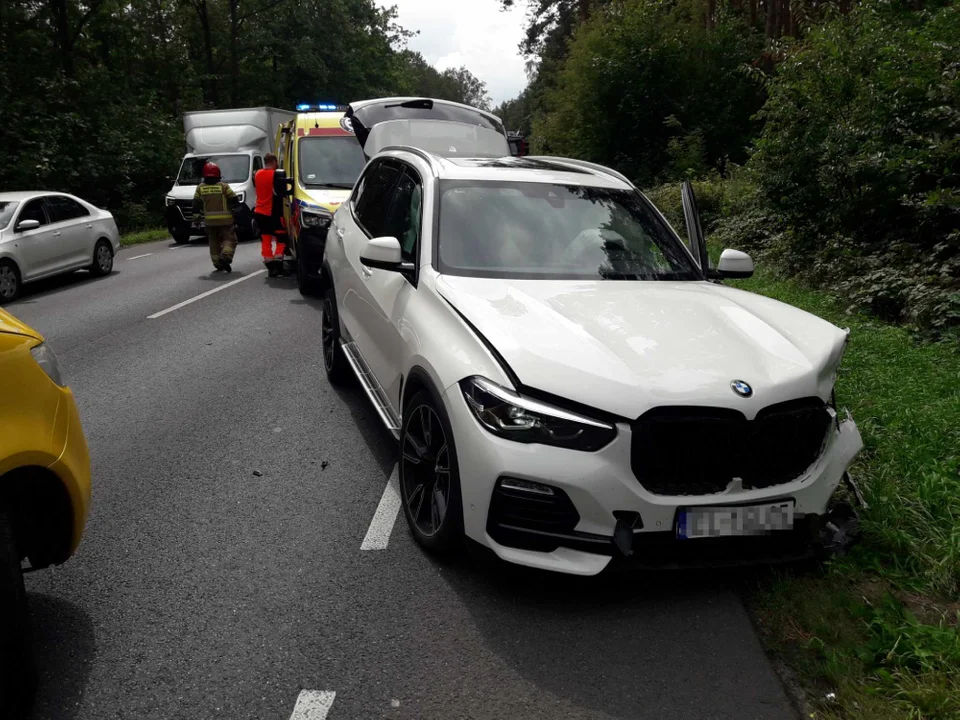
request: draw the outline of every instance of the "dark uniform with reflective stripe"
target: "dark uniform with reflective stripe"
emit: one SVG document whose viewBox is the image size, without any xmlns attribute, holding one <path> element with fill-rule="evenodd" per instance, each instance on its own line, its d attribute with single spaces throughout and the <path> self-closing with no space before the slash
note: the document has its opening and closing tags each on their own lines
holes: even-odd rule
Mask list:
<svg viewBox="0 0 960 720">
<path fill-rule="evenodd" d="M 203 214 L 210 249 L 211 259 L 215 267 L 221 269 L 222 264 L 229 265 L 233 259 L 238 240 L 234 228 L 234 219 L 233 210 L 239 203 L 236 193 L 224 182 L 205 182 L 198 186 L 194 198 L 194 212 Z"/>
</svg>

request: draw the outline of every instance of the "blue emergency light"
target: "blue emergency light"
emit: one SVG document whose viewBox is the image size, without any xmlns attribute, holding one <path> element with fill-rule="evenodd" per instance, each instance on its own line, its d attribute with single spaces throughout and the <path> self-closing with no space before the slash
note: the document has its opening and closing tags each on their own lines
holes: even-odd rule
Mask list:
<svg viewBox="0 0 960 720">
<path fill-rule="evenodd" d="M 325 103 L 317 104 L 301 103 L 296 106 L 297 112 L 330 112 L 345 111 L 346 107 L 333 104 Z"/>
</svg>

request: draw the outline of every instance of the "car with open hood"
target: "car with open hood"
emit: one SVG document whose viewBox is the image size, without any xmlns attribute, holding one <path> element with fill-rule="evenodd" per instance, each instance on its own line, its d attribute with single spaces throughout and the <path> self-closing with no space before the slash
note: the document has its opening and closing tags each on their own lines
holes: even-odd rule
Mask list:
<svg viewBox="0 0 960 720">
<path fill-rule="evenodd" d="M 615 561 L 658 566 L 735 563 L 800 558 L 815 550 L 835 491 L 862 444 L 856 425 L 835 401 L 834 385 L 849 333 L 797 308 L 725 285 L 723 280 L 749 277 L 755 268 L 748 254 L 726 249 L 712 268 L 689 184 L 682 188 L 689 240 L 685 243 L 654 205 L 617 171 L 572 158 L 512 157 L 501 123 L 485 112 L 460 106 L 453 115 L 434 100 L 359 103 L 357 108 L 378 108 L 355 132 L 370 158 L 352 193 L 332 218 L 322 269 L 324 289 L 322 336 L 325 369 L 332 383 L 357 378 L 386 427 L 399 440 L 399 487 L 406 520 L 416 541 L 431 552 L 455 549 L 464 535 L 512 563 L 575 574 L 594 575 Z"/>
</svg>

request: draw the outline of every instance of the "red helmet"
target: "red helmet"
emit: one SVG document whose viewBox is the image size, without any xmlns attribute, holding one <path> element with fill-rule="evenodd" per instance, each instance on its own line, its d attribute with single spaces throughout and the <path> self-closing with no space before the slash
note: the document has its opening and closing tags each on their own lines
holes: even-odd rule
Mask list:
<svg viewBox="0 0 960 720">
<path fill-rule="evenodd" d="M 221 171 L 218 165 L 212 162 L 208 162 L 203 166 L 202 175 L 205 178 L 213 178 L 217 179 L 221 178 Z"/>
</svg>

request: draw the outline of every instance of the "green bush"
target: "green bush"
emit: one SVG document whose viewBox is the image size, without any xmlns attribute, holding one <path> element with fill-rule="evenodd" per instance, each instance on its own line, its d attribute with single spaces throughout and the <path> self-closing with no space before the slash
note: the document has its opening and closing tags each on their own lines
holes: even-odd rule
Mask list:
<svg viewBox="0 0 960 720">
<path fill-rule="evenodd" d="M 750 163 L 762 216 L 776 219 L 769 231 L 752 238 L 777 257 L 779 266 L 832 287 L 889 320 L 910 321 L 939 332 L 960 324 L 960 10 L 953 4 L 932 11 L 912 12 L 890 2 L 867 2 L 851 13 L 814 29 L 788 54 L 767 87 L 769 97 L 760 115 L 765 124 Z"/>
</svg>

